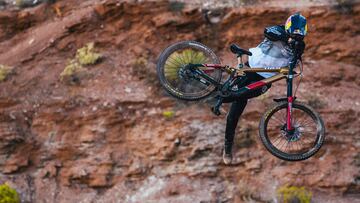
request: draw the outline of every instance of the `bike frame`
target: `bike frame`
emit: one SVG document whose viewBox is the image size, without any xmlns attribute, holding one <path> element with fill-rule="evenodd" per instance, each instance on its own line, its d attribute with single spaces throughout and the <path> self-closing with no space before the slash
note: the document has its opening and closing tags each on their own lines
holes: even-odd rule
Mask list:
<svg viewBox="0 0 360 203">
<path fill-rule="evenodd" d="M 189 67 L 208 82 L 214 85 L 220 90 L 224 85 L 219 82 L 215 81 L 212 77 L 206 74 L 215 70 L 215 69 L 219 69 L 227 71 L 231 75 L 230 80 L 235 81 L 238 77 L 243 76 L 247 73 L 254 72 L 256 73 L 261 72 L 278 73 L 271 77 L 263 79 L 263 80 L 252 83 L 239 89 L 235 92 L 235 96 L 240 96 L 252 90 L 254 90 L 283 79 L 287 79 L 287 99 L 281 99 L 281 101 L 284 100 L 288 102 L 287 115 L 287 119 L 286 128 L 288 132 L 292 132 L 294 129 L 292 125 L 292 108 L 294 100 L 293 93 L 293 78 L 296 73 L 294 69 L 296 65 L 297 59 L 292 61 L 289 67 L 285 67 L 277 69 L 253 68 L 235 68 L 224 65 L 218 64 L 189 64 Z M 205 67 L 210 69 L 201 70 L 194 67 Z M 242 67 L 242 62 L 240 65 L 239 67 Z"/>
</svg>

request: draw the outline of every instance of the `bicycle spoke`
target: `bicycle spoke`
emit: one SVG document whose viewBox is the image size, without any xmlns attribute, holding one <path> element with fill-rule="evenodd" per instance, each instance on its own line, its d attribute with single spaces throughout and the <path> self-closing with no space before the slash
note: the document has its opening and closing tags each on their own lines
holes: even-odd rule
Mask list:
<svg viewBox="0 0 360 203">
<path fill-rule="evenodd" d="M 190 54 L 190 62 L 193 62 L 193 55 L 194 51 L 191 51 Z"/>
<path fill-rule="evenodd" d="M 196 52 L 196 54 L 194 58 L 193 63 L 198 64 L 207 63 L 209 59 L 210 58 L 208 58 L 201 52 Z"/>
<path fill-rule="evenodd" d="M 176 67 L 179 67 L 180 69 L 181 64 L 182 66 L 181 62 L 177 61 L 174 56 L 173 58 L 172 55 L 167 59 L 167 60 L 165 64 L 165 68 L 167 64 L 168 66 L 168 63 L 170 63 Z"/>
<path fill-rule="evenodd" d="M 284 140 L 284 142 L 279 149 L 283 149 L 282 148 L 287 142 L 287 140 Z"/>
<path fill-rule="evenodd" d="M 302 124 L 306 123 L 304 124 L 310 124 L 314 122 L 315 122 L 311 117 L 310 119 L 305 116 L 300 117 L 303 118 L 301 120 L 299 119 L 298 123 Z"/>
<path fill-rule="evenodd" d="M 310 125 L 314 123 L 314 122 L 311 118 L 311 120 L 307 118 L 308 119 L 304 119 L 302 123 L 301 121 L 301 124 L 306 125 Z"/>
<path fill-rule="evenodd" d="M 303 143 L 301 144 L 305 146 L 309 144 L 308 143 L 304 141 L 306 140 L 304 138 L 300 138 L 300 142 Z"/>
<path fill-rule="evenodd" d="M 313 141 L 309 138 L 307 136 L 305 137 L 303 136 L 304 143 L 306 144 L 313 143 Z M 305 142 L 308 141 L 310 142 Z"/>
<path fill-rule="evenodd" d="M 284 123 L 286 122 L 282 119 L 278 118 L 278 117 L 273 115 L 273 117 L 272 115 L 269 121 L 273 121 L 271 120 L 277 121 L 277 123 L 285 124 Z"/>
<path fill-rule="evenodd" d="M 276 123 L 282 124 L 282 125 L 286 123 L 287 122 L 282 121 L 275 117 L 270 118 L 273 119 L 276 121 L 278 122 Z"/>
<path fill-rule="evenodd" d="M 295 143 L 294 144 L 298 146 L 298 151 L 301 151 L 302 148 L 299 142 L 300 141 L 295 141 Z"/>
<path fill-rule="evenodd" d="M 193 50 L 186 50 L 182 53 L 184 54 L 184 58 L 186 58 L 186 63 L 188 63 L 186 64 L 191 63 L 190 55 L 192 51 Z"/>
<path fill-rule="evenodd" d="M 176 52 L 172 54 L 172 56 L 171 54 L 167 60 L 170 60 L 168 59 L 172 60 L 172 61 L 175 65 L 181 67 L 179 66 L 183 65 L 182 60 L 181 62 L 180 54 Z"/>
<path fill-rule="evenodd" d="M 280 134 L 280 135 L 276 137 L 277 138 L 273 141 L 274 145 L 278 140 L 281 140 L 280 137 L 281 139 L 283 135 Z"/>
<path fill-rule="evenodd" d="M 309 139 L 307 138 L 301 138 L 302 144 L 303 142 L 305 146 L 311 144 L 312 142 L 313 141 L 308 142 L 304 141 Z"/>
<path fill-rule="evenodd" d="M 311 134 L 318 131 L 314 130 L 316 129 L 312 130 L 304 130 L 300 132 L 303 133 L 311 133 Z"/>
</svg>

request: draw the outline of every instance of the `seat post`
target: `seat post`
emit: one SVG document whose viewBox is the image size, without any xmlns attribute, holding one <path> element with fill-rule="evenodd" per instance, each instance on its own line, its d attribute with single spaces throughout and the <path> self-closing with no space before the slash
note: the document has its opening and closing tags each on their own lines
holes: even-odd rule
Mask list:
<svg viewBox="0 0 360 203">
<path fill-rule="evenodd" d="M 238 68 L 243 68 L 243 64 L 242 55 L 237 55 L 238 63 Z"/>
</svg>

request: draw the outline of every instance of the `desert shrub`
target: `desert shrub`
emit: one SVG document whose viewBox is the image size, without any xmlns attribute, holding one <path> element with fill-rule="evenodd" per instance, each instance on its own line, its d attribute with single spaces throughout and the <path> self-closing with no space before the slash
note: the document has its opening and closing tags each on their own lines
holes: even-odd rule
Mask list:
<svg viewBox="0 0 360 203">
<path fill-rule="evenodd" d="M 93 42 L 87 44 L 83 47 L 77 50 L 75 59 L 79 62 L 79 64 L 84 66 L 89 65 L 93 65 L 97 63 L 102 57 L 102 55 L 94 51 L 94 44 Z"/>
<path fill-rule="evenodd" d="M 316 109 L 321 109 L 325 107 L 326 106 L 326 102 L 322 101 L 319 97 L 312 95 L 308 98 L 308 99 L 307 103 L 311 106 Z"/>
<path fill-rule="evenodd" d="M 176 1 L 172 1 L 174 2 L 170 2 L 169 5 L 169 10 L 173 12 L 178 12 L 183 10 L 185 6 L 185 3 Z"/>
<path fill-rule="evenodd" d="M 168 119 L 173 118 L 175 114 L 175 112 L 171 110 L 166 110 L 168 111 L 163 111 L 162 115 L 164 115 L 162 116 Z"/>
<path fill-rule="evenodd" d="M 16 6 L 21 7 L 29 7 L 37 5 L 39 3 L 34 3 L 34 0 L 16 0 L 15 3 Z M 39 0 L 38 2 L 40 2 Z"/>
<path fill-rule="evenodd" d="M 146 68 L 148 64 L 148 61 L 143 57 L 139 57 L 132 61 L 131 65 L 132 67 L 132 73 L 140 79 L 144 79 L 147 75 L 147 71 Z"/>
<path fill-rule="evenodd" d="M 272 95 L 270 95 L 269 91 L 266 91 L 266 92 L 257 97 L 257 99 L 261 101 L 261 103 L 262 103 L 266 106 L 270 105 L 272 102 Z"/>
<path fill-rule="evenodd" d="M 5 81 L 3 80 L 7 80 L 6 79 L 11 72 L 12 70 L 12 68 L 8 66 L 4 65 L 1 65 L 0 63 L 0 82 Z"/>
<path fill-rule="evenodd" d="M 312 198 L 312 193 L 308 191 L 303 187 L 289 186 L 284 186 L 279 188 L 278 187 L 277 194 L 280 200 L 280 202 L 287 203 L 296 203 L 294 202 L 303 203 L 310 203 Z"/>
<path fill-rule="evenodd" d="M 60 75 L 61 80 L 62 80 L 67 77 L 73 76 L 83 70 L 83 68 L 78 61 L 74 60 L 70 60 L 68 64 Z"/>
<path fill-rule="evenodd" d="M 60 79 L 63 81 L 68 81 L 72 83 L 74 82 L 77 83 L 79 79 L 79 73 L 84 73 L 85 69 L 84 66 L 88 66 L 96 64 L 103 56 L 101 54 L 94 51 L 94 43 L 88 43 L 83 47 L 77 50 L 76 53 L 75 59 L 70 60 L 67 64 L 63 71 L 60 75 Z"/>
<path fill-rule="evenodd" d="M 356 166 L 360 167 L 360 152 L 355 156 L 354 161 L 354 162 Z"/>
<path fill-rule="evenodd" d="M 354 0 L 336 0 L 336 3 L 335 8 L 338 12 L 346 14 L 349 14 L 353 12 L 353 9 L 355 2 Z"/>
<path fill-rule="evenodd" d="M 235 140 L 235 145 L 239 148 L 247 148 L 253 145 L 255 142 L 251 135 L 252 134 L 253 134 L 255 129 L 253 127 L 249 125 L 247 126 L 241 127 L 240 130 L 241 136 L 240 136 L 236 139 Z"/>
<path fill-rule="evenodd" d="M 20 198 L 19 195 L 16 190 L 12 188 L 7 184 L 2 184 L 4 185 L 0 185 L 0 203 L 18 203 L 20 202 Z"/>
<path fill-rule="evenodd" d="M 21 0 L 16 0 L 15 3 L 15 5 L 21 7 L 25 5 L 27 1 Z"/>
<path fill-rule="evenodd" d="M 32 7 L 42 3 L 53 3 L 57 0 L 15 0 L 15 5 L 22 8 L 28 7 Z"/>
<path fill-rule="evenodd" d="M 133 76 L 135 76 L 141 80 L 145 80 L 144 81 L 147 85 L 160 87 L 160 84 L 157 76 L 156 69 L 156 64 L 153 63 L 149 61 L 150 60 L 143 56 L 142 56 L 135 59 L 131 62 L 131 69 Z"/>
</svg>

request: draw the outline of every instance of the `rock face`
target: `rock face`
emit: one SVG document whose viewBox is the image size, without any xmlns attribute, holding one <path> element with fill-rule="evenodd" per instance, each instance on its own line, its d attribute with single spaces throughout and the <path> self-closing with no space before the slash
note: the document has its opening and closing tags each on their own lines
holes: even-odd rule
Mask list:
<svg viewBox="0 0 360 203">
<path fill-rule="evenodd" d="M 281 23 L 297 9 L 264 7 L 260 5 L 249 5 L 245 8 L 222 8 L 217 11 L 217 23 L 208 23 L 199 8 L 176 6 L 167 2 L 154 2 L 84 1 L 80 3 L 68 0 L 62 0 L 53 5 L 45 5 L 22 10 L 5 10 L 0 12 L 0 63 L 14 67 L 14 74 L 1 84 L 0 105 L 0 183 L 7 182 L 19 192 L 23 202 L 241 202 L 277 202 L 277 188 L 287 185 L 303 186 L 313 193 L 313 202 L 360 202 L 360 125 L 359 54 L 360 4 L 354 3 L 345 8 L 336 6 L 302 7 L 301 12 L 308 17 L 310 33 L 306 40 L 307 46 L 304 58 L 305 76 L 298 92 L 298 97 L 316 107 L 325 121 L 327 134 L 326 143 L 316 156 L 303 162 L 285 162 L 274 157 L 264 149 L 258 137 L 258 124 L 260 116 L 271 103 L 272 99 L 284 94 L 284 84 L 275 85 L 265 96 L 251 100 L 239 123 L 234 148 L 234 162 L 232 166 L 223 165 L 221 158 L 226 117 L 214 117 L 205 102 L 195 104 L 177 101 L 165 94 L 157 81 L 155 69 L 156 60 L 161 51 L 173 42 L 190 39 L 200 41 L 214 49 L 225 63 L 235 63 L 235 58 L 228 50 L 228 45 L 234 41 L 245 48 L 256 46 L 263 38 L 263 27 Z M 60 81 L 59 77 L 69 59 L 74 57 L 76 50 L 92 41 L 104 56 L 104 61 L 87 69 L 87 76 L 77 85 L 69 86 Z M 164 117 L 165 110 L 174 112 L 174 116 Z"/>
</svg>

